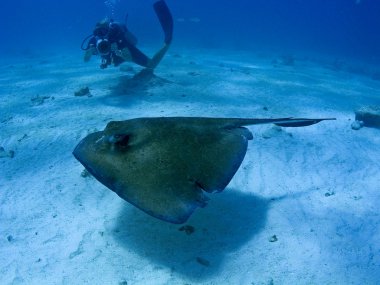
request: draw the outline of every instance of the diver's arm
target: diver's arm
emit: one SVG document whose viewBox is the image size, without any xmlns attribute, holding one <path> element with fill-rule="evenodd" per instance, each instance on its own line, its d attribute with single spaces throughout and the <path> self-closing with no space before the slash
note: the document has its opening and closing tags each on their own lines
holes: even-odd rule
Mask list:
<svg viewBox="0 0 380 285">
<path fill-rule="evenodd" d="M 84 57 L 84 62 L 88 62 L 91 58 L 91 56 L 97 54 L 96 43 L 96 38 L 94 37 L 92 37 L 88 43 L 86 50 L 85 48 Z"/>
<path fill-rule="evenodd" d="M 95 47 L 91 47 L 85 51 L 84 54 L 84 62 L 88 62 L 91 58 L 91 56 L 97 54 L 97 51 Z"/>
</svg>

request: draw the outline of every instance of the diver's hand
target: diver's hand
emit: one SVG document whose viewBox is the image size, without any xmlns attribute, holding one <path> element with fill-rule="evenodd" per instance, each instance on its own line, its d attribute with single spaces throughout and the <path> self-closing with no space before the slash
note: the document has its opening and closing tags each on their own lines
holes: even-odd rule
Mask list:
<svg viewBox="0 0 380 285">
<path fill-rule="evenodd" d="M 120 50 L 116 50 L 115 52 L 115 56 L 116 55 L 120 57 L 124 59 L 122 60 L 128 61 L 132 61 L 132 57 L 130 52 L 128 48 L 124 48 Z"/>
<path fill-rule="evenodd" d="M 92 52 L 91 54 L 90 50 L 86 50 L 84 54 L 84 58 L 83 56 L 84 62 L 89 62 L 90 58 L 91 60 Z"/>
<path fill-rule="evenodd" d="M 91 58 L 91 56 L 97 53 L 97 51 L 95 47 L 91 46 L 90 48 L 85 51 L 84 56 L 84 62 L 88 62 Z"/>
<path fill-rule="evenodd" d="M 101 65 L 100 63 L 100 68 L 103 69 L 107 68 L 107 67 L 110 63 L 106 58 L 102 58 Z"/>
</svg>

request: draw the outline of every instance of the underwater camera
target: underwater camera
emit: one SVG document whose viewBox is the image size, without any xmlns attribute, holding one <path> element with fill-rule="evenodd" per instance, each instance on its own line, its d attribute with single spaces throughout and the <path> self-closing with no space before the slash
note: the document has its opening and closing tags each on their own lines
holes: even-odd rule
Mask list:
<svg viewBox="0 0 380 285">
<path fill-rule="evenodd" d="M 110 42 L 106 39 L 99 39 L 96 44 L 96 47 L 100 55 L 108 55 L 111 50 L 111 46 Z"/>
</svg>

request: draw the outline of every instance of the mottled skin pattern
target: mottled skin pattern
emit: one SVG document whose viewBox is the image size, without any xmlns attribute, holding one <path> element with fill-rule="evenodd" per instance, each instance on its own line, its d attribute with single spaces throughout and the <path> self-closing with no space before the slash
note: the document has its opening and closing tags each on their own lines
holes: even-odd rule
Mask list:
<svg viewBox="0 0 380 285">
<path fill-rule="evenodd" d="M 108 123 L 104 131 L 94 133 L 89 135 L 80 142 L 73 152 L 74 156 L 79 160 L 94 177 L 117 194 L 122 198 L 154 217 L 173 223 L 184 223 L 195 209 L 206 205 L 207 198 L 203 192 L 223 191 L 238 169 L 246 153 L 248 140 L 252 139 L 251 131 L 241 126 L 254 124 L 273 123 L 285 126 L 304 126 L 319 122 L 321 120 L 301 119 L 253 119 L 172 117 L 164 118 L 142 118 Z"/>
</svg>

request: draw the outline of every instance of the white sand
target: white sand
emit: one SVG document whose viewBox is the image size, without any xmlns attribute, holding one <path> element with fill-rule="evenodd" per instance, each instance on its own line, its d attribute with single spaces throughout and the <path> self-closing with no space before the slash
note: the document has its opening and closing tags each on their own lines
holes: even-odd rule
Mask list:
<svg viewBox="0 0 380 285">
<path fill-rule="evenodd" d="M 81 57 L 47 56 L 3 62 L 0 68 L 0 144 L 6 151 L 15 150 L 15 157 L 0 157 L 0 284 L 378 284 L 380 277 L 380 147 L 380 130 L 365 128 L 355 131 L 350 128 L 356 107 L 380 103 L 380 81 L 340 71 L 332 71 L 309 61 L 296 60 L 295 66 L 272 65 L 270 57 L 219 51 L 194 50 L 182 51 L 173 49 L 155 72 L 161 78 L 142 86 L 127 80 L 133 75 L 115 68 L 100 71 L 97 58 L 88 64 L 81 63 Z M 71 154 L 77 143 L 90 132 L 103 129 L 109 120 L 123 120 L 144 116 L 287 117 L 336 117 L 338 121 L 327 121 L 310 127 L 272 131 L 270 125 L 251 127 L 255 139 L 251 141 L 243 164 L 224 192 L 212 195 L 207 207 L 196 211 L 186 224 L 195 227 L 195 232 L 188 236 L 179 226 L 166 223 L 149 216 L 124 201 L 93 178 L 81 178 L 83 167 Z M 89 85 L 93 97 L 74 97 L 74 91 Z M 33 106 L 31 99 L 39 95 L 49 97 L 40 105 Z M 269 131 L 272 138 L 264 139 L 261 135 Z M 278 241 L 269 242 L 275 234 Z"/>
</svg>

